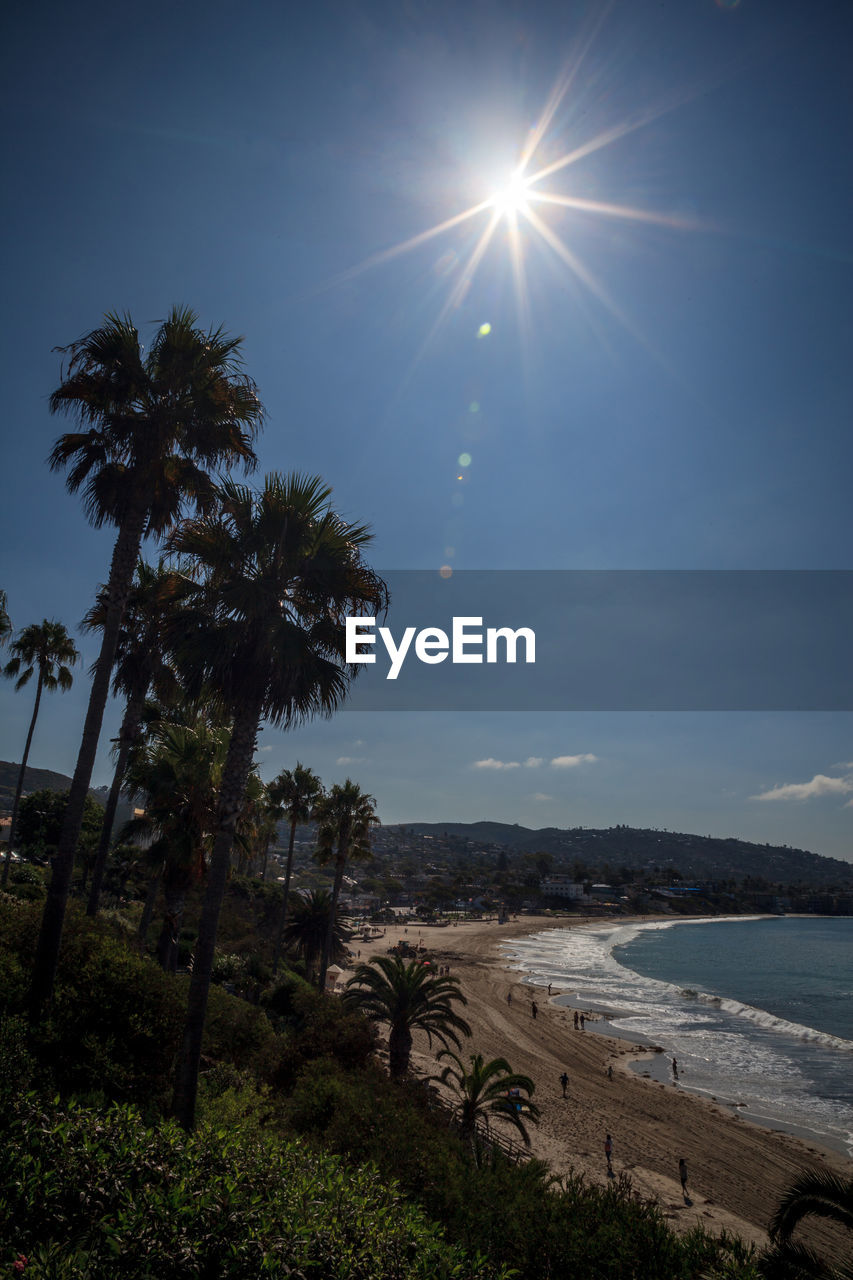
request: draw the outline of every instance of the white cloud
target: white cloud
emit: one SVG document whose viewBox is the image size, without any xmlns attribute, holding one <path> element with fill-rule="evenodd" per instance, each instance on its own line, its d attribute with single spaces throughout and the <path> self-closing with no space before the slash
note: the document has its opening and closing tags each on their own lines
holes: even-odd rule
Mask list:
<svg viewBox="0 0 853 1280">
<path fill-rule="evenodd" d="M 524 766 L 528 768 L 535 768 L 539 767 L 545 763 L 544 758 L 531 756 L 524 761 Z"/>
<path fill-rule="evenodd" d="M 549 794 L 543 793 L 538 792 L 534 794 L 533 799 L 538 802 L 546 802 L 551 801 L 555 798 Z"/>
<path fill-rule="evenodd" d="M 521 767 L 520 762 L 514 761 L 506 762 L 492 758 L 488 758 L 474 762 L 473 767 L 479 769 L 504 770 L 509 769 L 515 769 Z"/>
<path fill-rule="evenodd" d="M 361 756 L 342 756 L 337 758 L 336 763 L 338 765 L 347 765 L 364 762 L 366 758 Z"/>
<path fill-rule="evenodd" d="M 552 767 L 559 768 L 573 768 L 585 763 L 593 763 L 598 761 L 598 757 L 590 753 L 582 753 L 584 754 L 559 756 L 552 759 L 550 763 Z"/>
<path fill-rule="evenodd" d="M 800 801 L 830 795 L 846 795 L 853 791 L 853 776 L 837 778 L 817 773 L 809 782 L 801 783 L 778 784 L 766 791 L 749 797 L 753 800 L 769 801 L 782 800 L 796 800 Z"/>
<path fill-rule="evenodd" d="M 258 753 L 267 753 L 273 750 L 273 745 L 266 745 L 258 749 Z"/>
</svg>

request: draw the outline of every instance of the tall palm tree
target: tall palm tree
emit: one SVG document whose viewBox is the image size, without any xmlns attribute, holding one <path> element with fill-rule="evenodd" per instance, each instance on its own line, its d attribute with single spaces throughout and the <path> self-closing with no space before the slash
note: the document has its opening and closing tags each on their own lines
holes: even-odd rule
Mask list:
<svg viewBox="0 0 853 1280">
<path fill-rule="evenodd" d="M 0 589 L 0 648 L 5 645 L 12 631 L 12 626 L 7 607 L 7 594 L 5 590 Z"/>
<path fill-rule="evenodd" d="M 463 1137 L 475 1144 L 478 1121 L 494 1117 L 515 1126 L 526 1146 L 530 1146 L 530 1137 L 522 1117 L 520 1098 L 522 1092 L 528 1096 L 524 1104 L 524 1118 L 537 1124 L 541 1113 L 529 1099 L 534 1091 L 534 1082 L 525 1075 L 514 1073 L 505 1058 L 498 1058 L 485 1062 L 482 1054 L 470 1055 L 471 1068 L 467 1070 L 458 1056 L 446 1048 L 437 1055 L 439 1061 L 447 1058 L 451 1060 L 438 1077 L 442 1083 L 451 1087 L 456 1096 L 455 1110 Z M 515 1096 L 510 1095 L 510 1090 L 517 1091 Z"/>
<path fill-rule="evenodd" d="M 379 820 L 375 812 L 375 799 L 363 791 L 348 778 L 343 785 L 336 784 L 316 806 L 316 816 L 319 821 L 317 859 L 320 864 L 334 860 L 334 876 L 332 894 L 333 907 L 336 912 L 345 869 L 350 858 L 365 860 L 370 856 L 369 835 L 371 824 L 378 824 Z M 325 948 L 318 977 L 318 987 L 321 992 L 325 990 L 326 972 L 330 959 L 331 931 Z"/>
<path fill-rule="evenodd" d="M 180 690 L 175 671 L 165 658 L 162 647 L 162 620 L 174 597 L 176 578 L 174 574 L 164 569 L 162 560 L 156 568 L 139 559 L 120 628 L 113 682 L 113 694 L 125 697 L 125 710 L 116 745 L 116 764 L 105 810 L 103 827 L 94 863 L 87 912 L 91 917 L 97 914 L 115 818 L 130 751 L 140 734 L 146 697 L 151 689 L 159 702 L 174 701 Z M 101 594 L 83 620 L 84 628 L 91 631 L 103 628 L 106 614 L 105 603 Z"/>
<path fill-rule="evenodd" d="M 268 786 L 271 802 L 279 808 L 281 816 L 288 819 L 290 826 L 288 849 L 282 904 L 273 957 L 273 974 L 277 972 L 281 954 L 283 935 L 287 917 L 289 891 L 291 879 L 296 826 L 311 820 L 317 805 L 323 794 L 322 782 L 313 771 L 297 762 L 294 770 L 284 770 Z"/>
<path fill-rule="evenodd" d="M 459 1046 L 459 1035 L 470 1036 L 470 1027 L 453 1006 L 468 1004 L 455 977 L 437 975 L 431 968 L 416 961 L 405 963 L 397 956 L 374 956 L 369 963 L 357 966 L 354 976 L 348 981 L 343 997 L 345 1006 L 359 1009 L 370 1021 L 389 1023 L 389 1064 L 391 1076 L 397 1080 L 408 1072 L 414 1029 L 425 1030 L 431 1046 L 433 1037 L 445 1047 L 449 1042 Z"/>
<path fill-rule="evenodd" d="M 15 688 L 19 690 L 28 683 L 37 670 L 36 697 L 17 782 L 12 811 L 8 846 L 3 870 L 2 885 L 7 886 L 18 812 L 28 758 L 38 715 L 43 690 L 52 691 L 58 688 L 63 691 L 70 689 L 73 682 L 71 667 L 79 660 L 79 654 L 64 625 L 58 622 L 45 619 L 41 624 L 33 624 L 25 628 L 11 646 L 13 656 L 4 668 L 4 675 L 17 678 Z"/>
<path fill-rule="evenodd" d="M 185 605 L 172 620 L 172 641 L 181 669 L 192 673 L 190 694 L 205 685 L 217 692 L 233 721 L 218 803 L 217 825 L 201 917 L 182 1048 L 179 1058 L 173 1109 L 185 1129 L 193 1128 L 201 1045 L 218 924 L 237 823 L 261 720 L 288 727 L 318 715 L 331 715 L 341 703 L 359 667 L 346 664 L 345 621 L 348 615 L 374 614 L 388 605 L 385 585 L 366 564 L 361 553 L 371 537 L 367 528 L 346 523 L 329 508 L 330 491 L 319 478 L 269 476 L 258 494 L 229 480 L 218 489 L 218 514 L 186 522 L 170 539 L 171 549 L 199 564 L 199 578 L 187 582 Z"/>
<path fill-rule="evenodd" d="M 86 514 L 95 527 L 113 523 L 118 529 L 104 599 L 104 625 L 66 817 L 44 909 L 29 997 L 30 1017 L 37 1018 L 52 995 L 77 836 L 96 754 L 125 605 L 143 538 L 171 527 L 189 503 L 204 511 L 213 502 L 214 488 L 207 469 L 256 463 L 252 443 L 264 413 L 253 381 L 241 371 L 240 339 L 227 336 L 221 329 L 202 331 L 192 310 L 180 307 L 171 309 L 144 357 L 131 317 L 108 314 L 101 326 L 62 350 L 70 359 L 62 381 L 50 399 L 51 412 L 70 414 L 81 429 L 59 437 L 49 458 L 51 469 L 69 468 L 65 484 L 71 493 L 82 489 Z"/>
<path fill-rule="evenodd" d="M 322 954 L 328 931 L 328 924 L 332 909 L 331 896 L 326 889 L 316 889 L 306 894 L 296 893 L 290 918 L 284 930 L 284 943 L 287 948 L 295 950 L 304 960 L 309 981 L 313 976 L 317 962 Z M 339 920 L 334 919 L 332 957 L 337 960 L 344 955 L 350 935 Z"/>
<path fill-rule="evenodd" d="M 813 1250 L 793 1239 L 794 1230 L 805 1217 L 815 1216 L 836 1223 L 853 1232 L 853 1179 L 844 1179 L 827 1171 L 811 1171 L 801 1175 L 785 1193 L 769 1225 L 771 1248 L 761 1261 L 762 1273 L 770 1280 L 808 1280 L 812 1277 L 825 1277 L 829 1280 L 846 1280 L 853 1275 L 853 1267 L 849 1264 L 834 1269 Z"/>
</svg>

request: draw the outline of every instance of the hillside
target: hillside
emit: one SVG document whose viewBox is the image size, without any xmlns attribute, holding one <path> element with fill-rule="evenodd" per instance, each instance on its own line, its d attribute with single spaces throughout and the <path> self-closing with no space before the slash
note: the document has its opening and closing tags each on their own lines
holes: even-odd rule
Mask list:
<svg viewBox="0 0 853 1280">
<path fill-rule="evenodd" d="M 387 832 L 410 833 L 439 840 L 466 841 L 481 848 L 503 849 L 517 853 L 532 852 L 551 854 L 556 867 L 570 868 L 575 861 L 600 870 L 610 866 L 616 876 L 623 868 L 635 871 L 652 867 L 675 867 L 681 875 L 703 881 L 742 880 L 747 876 L 785 884 L 806 884 L 812 886 L 853 885 L 853 864 L 800 849 L 654 829 L 639 829 L 621 826 L 605 829 L 575 828 L 571 829 L 545 828 L 535 830 L 517 825 L 485 821 L 474 823 L 409 823 L 383 829 Z"/>
<path fill-rule="evenodd" d="M 69 776 L 53 771 L 28 766 L 25 772 L 23 791 L 25 795 L 40 790 L 47 790 L 61 792 L 70 790 L 72 780 Z M 21 762 L 0 761 L 0 814 L 9 814 L 12 808 Z M 90 789 L 89 794 L 99 803 L 104 806 L 108 788 Z M 129 805 L 122 805 L 117 820 L 125 820 L 129 814 Z"/>
</svg>

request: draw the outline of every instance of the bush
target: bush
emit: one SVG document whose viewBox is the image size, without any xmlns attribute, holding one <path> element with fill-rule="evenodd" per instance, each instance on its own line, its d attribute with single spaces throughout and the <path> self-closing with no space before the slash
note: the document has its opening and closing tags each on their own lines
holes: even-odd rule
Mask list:
<svg viewBox="0 0 853 1280">
<path fill-rule="evenodd" d="M 132 1107 L 115 1107 L 103 1113 L 72 1106 L 65 1112 L 41 1106 L 32 1097 L 21 1100 L 9 1118 L 9 1132 L 0 1149 L 0 1198 L 11 1210 L 0 1228 L 0 1257 L 28 1256 L 26 1275 L 33 1280 L 112 1280 L 117 1274 L 130 1280 L 187 1280 L 255 1280 L 259 1275 L 315 1277 L 319 1280 L 480 1280 L 503 1274 L 446 1243 L 439 1228 L 402 1200 L 394 1184 L 380 1182 L 371 1169 L 351 1169 L 296 1142 L 253 1141 L 205 1128 L 188 1137 L 172 1123 L 148 1130 Z"/>
</svg>

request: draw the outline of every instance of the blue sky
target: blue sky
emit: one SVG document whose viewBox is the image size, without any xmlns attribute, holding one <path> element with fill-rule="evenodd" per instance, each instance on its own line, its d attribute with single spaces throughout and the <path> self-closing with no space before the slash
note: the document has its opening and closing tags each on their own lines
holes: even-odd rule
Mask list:
<svg viewBox="0 0 853 1280">
<path fill-rule="evenodd" d="M 107 309 L 128 310 L 145 333 L 176 302 L 244 337 L 246 362 L 270 414 L 259 448 L 262 469 L 319 471 L 334 487 L 338 508 L 373 525 L 378 568 L 844 569 L 849 566 L 853 362 L 849 53 L 853 16 L 846 7 L 771 0 L 618 0 L 613 3 L 270 3 L 145 6 L 34 4 L 15 13 L 2 57 L 5 102 L 3 499 L 0 509 L 1 580 L 15 626 L 53 616 L 75 629 L 108 567 L 112 533 L 94 531 L 44 460 L 63 424 L 46 412 L 61 366 L 53 349 L 94 327 Z M 849 714 L 347 714 L 289 735 L 264 729 L 260 756 L 265 777 L 301 758 L 330 782 L 350 774 L 376 795 L 384 821 L 490 818 L 539 825 L 634 823 L 787 843 L 852 858 L 853 738 Z M 501 217 L 474 272 L 470 266 L 493 206 L 398 254 L 386 252 L 488 199 L 508 181 L 538 123 L 546 124 L 525 176 L 556 166 L 528 189 L 531 219 L 516 215 L 526 303 L 518 306 L 511 218 Z M 81 671 L 71 693 L 46 700 L 31 763 L 72 772 L 87 685 Z M 32 701 L 5 681 L 0 693 L 0 756 L 19 759 Z M 110 776 L 105 744 L 94 780 Z M 535 200 L 542 193 L 587 207 Z"/>
</svg>

